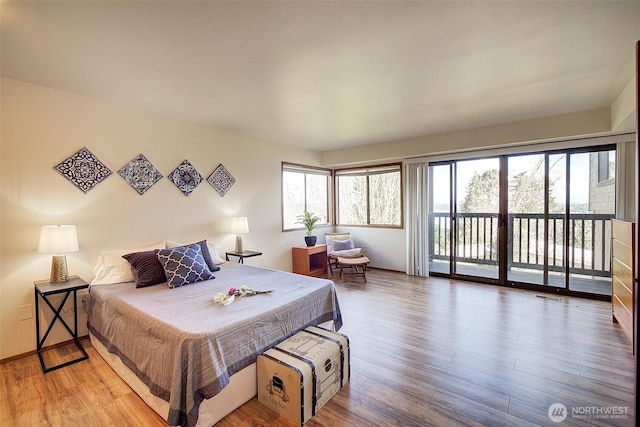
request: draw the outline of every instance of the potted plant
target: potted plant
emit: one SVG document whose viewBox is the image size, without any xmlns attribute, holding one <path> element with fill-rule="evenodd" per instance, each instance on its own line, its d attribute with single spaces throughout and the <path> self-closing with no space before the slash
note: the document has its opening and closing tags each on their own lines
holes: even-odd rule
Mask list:
<svg viewBox="0 0 640 427">
<path fill-rule="evenodd" d="M 307 230 L 307 234 L 305 237 L 305 241 L 307 246 L 313 246 L 316 244 L 317 236 L 313 236 L 312 233 L 317 223 L 321 218 L 312 213 L 305 210 L 303 214 L 297 216 L 297 220 L 296 224 L 300 224 L 304 225 Z"/>
</svg>

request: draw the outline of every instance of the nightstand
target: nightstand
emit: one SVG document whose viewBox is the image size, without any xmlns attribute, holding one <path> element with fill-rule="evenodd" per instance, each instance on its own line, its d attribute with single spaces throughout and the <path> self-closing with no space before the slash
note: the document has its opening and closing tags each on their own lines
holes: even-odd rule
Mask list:
<svg viewBox="0 0 640 427">
<path fill-rule="evenodd" d="M 327 273 L 327 244 L 318 244 L 314 246 L 294 247 L 292 249 L 292 269 L 294 273 L 312 276 L 320 276 Z"/>
<path fill-rule="evenodd" d="M 46 280 L 34 282 L 35 288 L 36 333 L 37 343 L 37 353 L 44 373 L 57 369 L 88 359 L 88 355 L 79 341 L 78 334 L 77 291 L 88 288 L 89 284 L 84 280 L 77 276 L 71 276 L 68 281 L 60 283 L 52 283 Z M 42 354 L 42 348 L 57 320 L 60 322 L 71 336 L 75 344 L 82 355 L 75 359 L 50 367 L 46 367 Z M 39 300 L 42 299 L 54 314 L 54 316 L 47 328 L 43 337 L 40 336 L 40 319 Z M 61 315 L 64 306 L 70 296 L 73 296 L 74 318 L 74 328 L 73 331 Z M 57 308 L 53 305 L 49 299 L 50 296 L 60 294 L 64 295 Z"/>
<path fill-rule="evenodd" d="M 241 252 L 230 251 L 226 252 L 226 258 L 225 256 L 226 261 L 230 261 L 229 256 L 239 257 L 238 258 L 238 263 L 243 263 L 244 259 L 247 258 L 258 256 L 262 255 L 262 252 L 246 250 Z"/>
</svg>

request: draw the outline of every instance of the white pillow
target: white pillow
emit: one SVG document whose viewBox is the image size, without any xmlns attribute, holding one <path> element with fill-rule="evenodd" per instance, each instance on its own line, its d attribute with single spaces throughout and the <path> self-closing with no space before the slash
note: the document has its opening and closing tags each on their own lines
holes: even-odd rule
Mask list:
<svg viewBox="0 0 640 427">
<path fill-rule="evenodd" d="M 165 240 L 165 245 L 166 249 L 170 249 L 181 246 L 185 246 L 187 244 L 183 243 L 179 243 L 168 240 Z"/>
<path fill-rule="evenodd" d="M 134 279 L 129 262 L 121 256 L 130 253 L 147 251 L 165 248 L 164 242 L 159 242 L 150 246 L 141 248 L 118 250 L 103 251 L 100 255 L 94 270 L 94 279 L 91 281 L 90 285 L 107 284 L 111 284 L 127 282 L 132 282 Z"/>
<path fill-rule="evenodd" d="M 362 254 L 361 253 L 362 248 L 356 248 L 352 249 L 342 250 L 328 252 L 328 255 L 331 256 L 338 257 L 336 256 L 347 257 L 357 257 Z"/>
<path fill-rule="evenodd" d="M 220 255 L 221 249 L 217 243 L 211 242 L 207 240 L 207 246 L 209 250 L 212 260 L 216 266 L 217 265 L 222 264 L 226 262 Z M 187 244 L 175 242 L 166 239 L 165 244 L 167 249 L 169 249 L 181 246 L 185 246 Z"/>
<path fill-rule="evenodd" d="M 207 242 L 207 245 L 214 264 L 218 265 L 227 262 L 220 255 L 221 249 L 219 245 L 217 243 Z"/>
</svg>

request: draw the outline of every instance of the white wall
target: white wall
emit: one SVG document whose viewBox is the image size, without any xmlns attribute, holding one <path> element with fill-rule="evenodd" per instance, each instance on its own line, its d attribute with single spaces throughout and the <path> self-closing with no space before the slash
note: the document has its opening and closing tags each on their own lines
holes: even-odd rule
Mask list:
<svg viewBox="0 0 640 427">
<path fill-rule="evenodd" d="M 251 234 L 244 236 L 244 248 L 264 251 L 264 255 L 246 262 L 291 271 L 291 246 L 302 244 L 304 231 L 281 233 L 281 161 L 319 165 L 318 153 L 207 126 L 147 113 L 127 107 L 3 78 L 1 82 L 2 138 L 0 144 L 0 175 L 1 191 L 0 222 L 0 359 L 35 350 L 35 319 L 20 320 L 20 306 L 34 305 L 33 281 L 49 278 L 51 256 L 36 253 L 41 225 L 67 223 L 77 225 L 80 250 L 67 255 L 70 273 L 91 281 L 96 259 L 102 250 L 140 247 L 165 239 L 188 242 L 205 238 L 219 242 L 226 251 L 234 248 L 235 238 L 220 230 L 219 223 L 231 215 L 248 216 Z M 113 174 L 85 195 L 52 168 L 84 145 L 112 170 Z M 221 197 L 208 182 L 204 182 L 187 198 L 165 176 L 186 158 L 206 177 L 222 162 L 237 181 L 225 196 Z M 133 190 L 116 172 L 141 152 L 163 173 L 164 178 L 142 196 Z M 59 325 L 46 345 L 70 339 Z M 86 314 L 80 316 L 80 335 L 86 334 Z"/>
<path fill-rule="evenodd" d="M 366 256 L 370 259 L 372 267 L 397 271 L 405 271 L 406 265 L 406 238 L 405 229 L 365 227 L 353 227 L 341 226 L 336 228 L 336 232 L 350 232 L 355 244 L 359 247 L 366 247 Z M 324 236 L 324 231 L 321 229 L 317 236 Z"/>
<path fill-rule="evenodd" d="M 611 107 L 603 107 L 597 109 L 541 118 L 468 129 L 441 134 L 427 135 L 421 137 L 403 140 L 383 142 L 366 146 L 351 147 L 326 151 L 322 153 L 322 165 L 342 165 L 357 164 L 380 161 L 395 161 L 411 158 L 472 151 L 503 147 L 512 147 L 528 144 L 608 134 L 613 131 L 625 133 L 611 127 Z"/>
</svg>

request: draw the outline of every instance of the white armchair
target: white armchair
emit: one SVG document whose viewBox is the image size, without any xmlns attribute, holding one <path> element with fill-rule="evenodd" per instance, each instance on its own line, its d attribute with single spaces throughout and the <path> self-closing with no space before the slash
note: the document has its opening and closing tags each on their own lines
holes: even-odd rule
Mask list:
<svg viewBox="0 0 640 427">
<path fill-rule="evenodd" d="M 366 253 L 366 247 L 356 247 L 352 238 L 349 232 L 345 232 L 341 233 L 325 233 L 325 238 L 327 246 L 327 250 L 328 262 L 331 274 L 333 274 L 333 267 L 338 267 L 338 257 L 345 258 L 358 258 L 363 256 L 363 253 Z"/>
</svg>

